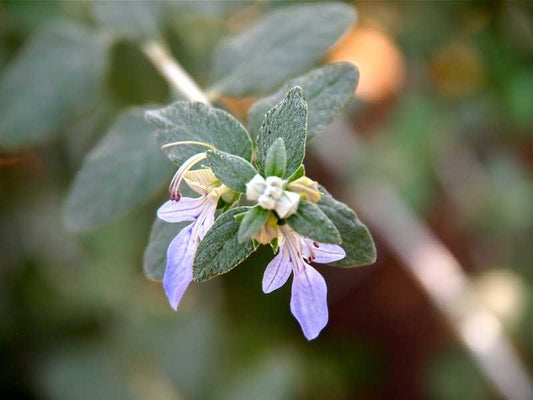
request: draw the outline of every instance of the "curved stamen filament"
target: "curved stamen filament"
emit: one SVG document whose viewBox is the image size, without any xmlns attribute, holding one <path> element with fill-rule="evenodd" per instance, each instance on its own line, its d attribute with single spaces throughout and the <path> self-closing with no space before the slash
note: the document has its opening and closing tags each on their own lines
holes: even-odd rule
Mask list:
<svg viewBox="0 0 533 400">
<path fill-rule="evenodd" d="M 178 142 L 173 142 L 165 144 L 161 147 L 161 149 L 165 149 L 176 146 L 187 145 L 196 145 L 205 147 L 209 148 L 213 150 L 218 150 L 212 145 L 204 142 L 196 141 L 176 141 Z"/>
<path fill-rule="evenodd" d="M 179 189 L 179 187 L 186 173 L 195 165 L 199 162 L 205 159 L 207 156 L 205 152 L 194 155 L 188 159 L 183 163 L 175 174 L 170 183 L 169 187 L 170 199 L 178 201 L 181 196 Z"/>
</svg>

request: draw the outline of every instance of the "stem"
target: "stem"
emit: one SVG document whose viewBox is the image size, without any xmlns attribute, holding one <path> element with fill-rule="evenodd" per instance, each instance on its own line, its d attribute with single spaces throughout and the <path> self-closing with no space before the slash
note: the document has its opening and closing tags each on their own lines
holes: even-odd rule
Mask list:
<svg viewBox="0 0 533 400">
<path fill-rule="evenodd" d="M 459 263 L 448 249 L 435 237 L 426 224 L 410 211 L 393 189 L 383 182 L 374 181 L 373 185 L 374 189 L 365 188 L 356 191 L 362 194 L 355 200 L 365 216 L 392 250 L 403 262 L 406 269 L 427 294 L 443 318 L 447 320 L 466 349 L 470 352 L 488 381 L 504 398 L 512 400 L 533 399 L 533 387 L 526 370 L 514 348 L 506 336 L 499 320 L 480 303 L 470 304 L 462 301 L 472 290 L 470 281 Z M 176 90 L 189 100 L 210 104 L 208 97 L 169 53 L 158 42 L 149 42 L 143 46 L 143 50 L 156 67 Z M 340 176 L 345 176 L 346 166 L 341 165 L 343 159 L 350 160 L 352 156 L 354 133 L 349 125 L 337 127 L 329 132 L 336 135 L 336 140 L 327 139 L 328 143 L 316 146 L 317 154 L 324 164 Z M 335 151 L 328 155 L 328 149 L 332 146 L 336 146 Z M 344 181 L 344 187 L 350 187 L 350 182 Z M 346 193 L 350 198 L 352 193 Z"/>
<path fill-rule="evenodd" d="M 166 47 L 156 41 L 150 41 L 142 44 L 142 50 L 156 68 L 167 80 L 177 92 L 181 94 L 189 100 L 195 102 L 200 102 L 206 104 L 210 104 L 209 99 L 196 83 L 177 61 L 173 57 Z"/>
</svg>

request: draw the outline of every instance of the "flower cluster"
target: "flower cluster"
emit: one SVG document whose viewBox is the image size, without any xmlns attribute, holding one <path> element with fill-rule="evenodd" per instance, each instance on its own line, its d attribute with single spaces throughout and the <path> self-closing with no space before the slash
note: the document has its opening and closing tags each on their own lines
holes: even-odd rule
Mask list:
<svg viewBox="0 0 533 400">
<path fill-rule="evenodd" d="M 191 140 L 191 131 L 181 131 L 169 122 L 169 117 L 177 117 L 176 106 L 185 109 L 184 119 L 207 105 L 179 103 L 171 109 L 163 109 L 156 115 L 162 137 L 172 136 L 176 141 L 165 140 L 163 147 L 180 166 L 169 185 L 170 199 L 159 208 L 157 216 L 168 223 L 191 222 L 180 230 L 168 246 L 163 285 L 171 306 L 176 310 L 191 281 L 202 281 L 227 272 L 243 261 L 261 245 L 270 245 L 275 255 L 264 271 L 262 286 L 264 293 L 270 293 L 285 284 L 292 273 L 291 311 L 299 323 L 307 340 L 315 339 L 328 322 L 327 291 L 325 280 L 311 263 L 335 263 L 343 266 L 360 265 L 373 260 L 373 244 L 367 230 L 348 207 L 336 201 L 315 181 L 306 176 L 303 161 L 307 136 L 307 107 L 300 88 L 293 88 L 281 102 L 268 111 L 253 144 L 244 128 L 220 110 L 209 109 L 207 114 L 211 119 L 217 112 L 224 125 L 218 120 L 209 121 L 208 126 L 231 127 L 226 137 L 212 136 L 212 140 L 205 140 L 206 135 L 203 131 L 200 140 Z M 183 197 L 180 188 L 184 181 L 199 197 Z"/>
</svg>

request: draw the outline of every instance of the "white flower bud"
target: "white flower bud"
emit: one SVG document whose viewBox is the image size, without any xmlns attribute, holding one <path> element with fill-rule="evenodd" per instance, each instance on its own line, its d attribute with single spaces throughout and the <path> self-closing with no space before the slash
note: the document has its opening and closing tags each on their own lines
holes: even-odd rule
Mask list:
<svg viewBox="0 0 533 400">
<path fill-rule="evenodd" d="M 276 200 L 269 196 L 265 194 L 262 194 L 257 200 L 259 205 L 264 209 L 268 210 L 272 210 L 276 208 Z"/>
<path fill-rule="evenodd" d="M 257 174 L 246 184 L 246 195 L 247 199 L 251 201 L 258 200 L 263 193 L 266 187 L 266 183 L 264 178 L 261 175 Z"/>
<path fill-rule="evenodd" d="M 279 217 L 283 219 L 295 213 L 296 213 L 300 199 L 300 197 L 298 194 L 286 191 L 283 191 L 281 196 L 276 203 L 275 210 Z"/>
<path fill-rule="evenodd" d="M 267 186 L 273 187 L 282 188 L 283 184 L 283 180 L 280 178 L 276 176 L 270 176 L 266 178 L 266 182 Z"/>
</svg>

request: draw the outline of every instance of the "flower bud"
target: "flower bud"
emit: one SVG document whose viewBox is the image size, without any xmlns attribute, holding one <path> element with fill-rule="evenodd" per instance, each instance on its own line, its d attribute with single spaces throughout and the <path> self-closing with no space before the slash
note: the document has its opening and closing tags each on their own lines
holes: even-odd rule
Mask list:
<svg viewBox="0 0 533 400">
<path fill-rule="evenodd" d="M 313 203 L 317 203 L 321 198 L 321 194 L 318 188 L 318 183 L 304 176 L 304 177 L 299 178 L 292 182 L 288 184 L 287 189 L 293 192 L 297 193 L 301 195 L 302 199 L 309 201 Z"/>
<path fill-rule="evenodd" d="M 272 198 L 272 197 L 265 194 L 261 194 L 257 200 L 258 204 L 264 209 L 268 210 L 272 210 L 276 208 L 276 203 L 277 205 L 276 199 Z"/>
<path fill-rule="evenodd" d="M 278 230 L 277 219 L 273 213 L 269 213 L 269 216 L 265 224 L 261 228 L 258 232 L 256 232 L 252 238 L 260 243 L 265 245 L 270 243 L 274 239 L 278 237 L 279 232 Z"/>
<path fill-rule="evenodd" d="M 298 194 L 287 191 L 283 191 L 281 196 L 276 203 L 275 210 L 279 217 L 283 219 L 295 213 L 296 213 L 300 199 L 300 197 Z"/>
<path fill-rule="evenodd" d="M 248 200 L 253 201 L 257 201 L 264 191 L 266 187 L 266 183 L 264 178 L 261 175 L 257 174 L 246 184 L 246 196 Z"/>
</svg>

